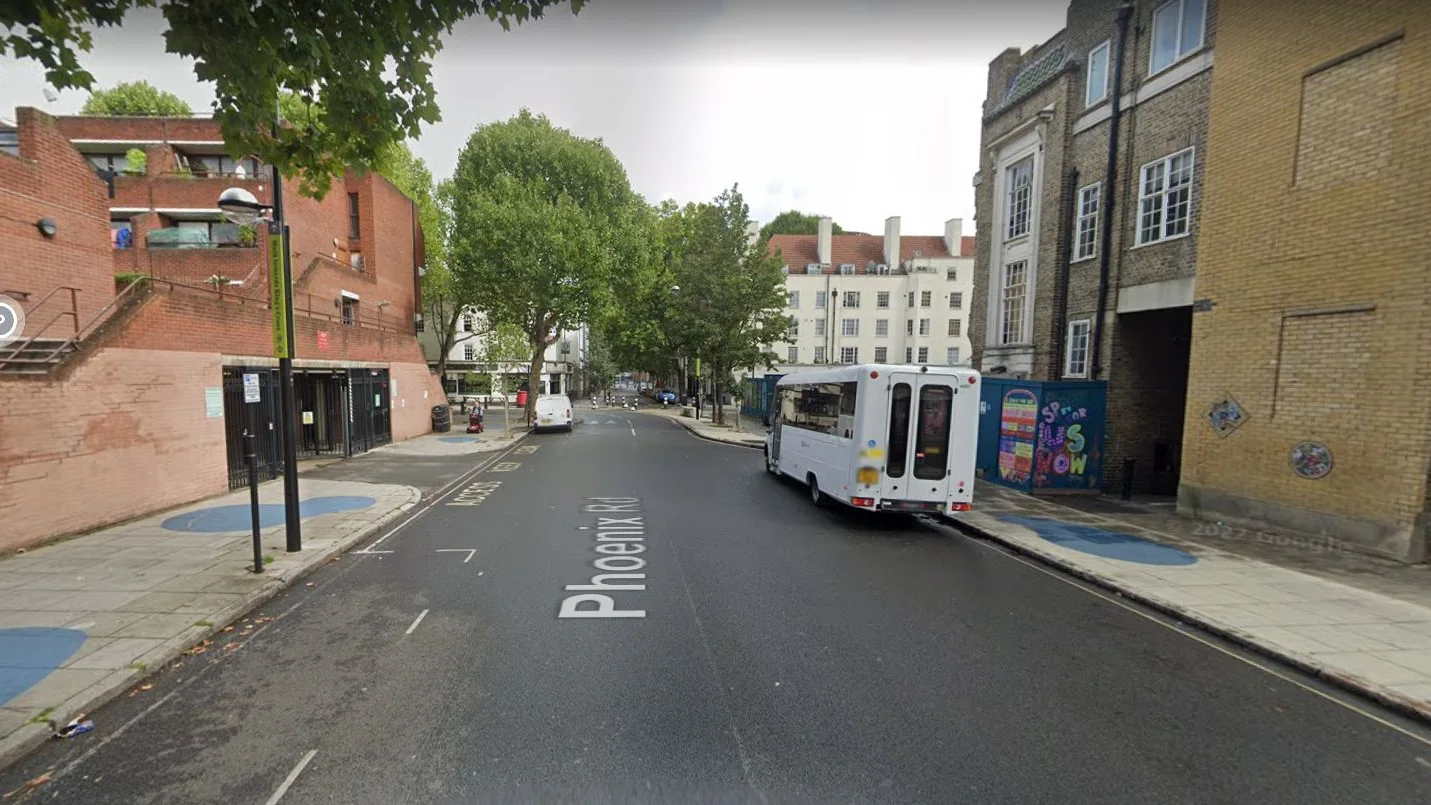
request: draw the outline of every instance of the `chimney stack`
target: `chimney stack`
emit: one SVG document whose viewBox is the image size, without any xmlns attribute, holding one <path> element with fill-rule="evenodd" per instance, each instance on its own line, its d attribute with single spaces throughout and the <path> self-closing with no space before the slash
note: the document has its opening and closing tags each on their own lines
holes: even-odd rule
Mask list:
<svg viewBox="0 0 1431 805">
<path fill-rule="evenodd" d="M 900 252 L 900 216 L 892 216 L 886 219 L 883 244 L 884 248 L 884 262 L 893 269 L 898 265 Z"/>
<path fill-rule="evenodd" d="M 946 221 L 945 226 L 944 239 L 947 250 L 950 256 L 957 257 L 961 256 L 962 248 L 962 219 L 958 218 L 954 218 Z"/>
<path fill-rule="evenodd" d="M 828 217 L 820 217 L 818 224 L 817 249 L 819 263 L 827 265 L 832 262 L 832 219 Z"/>
</svg>

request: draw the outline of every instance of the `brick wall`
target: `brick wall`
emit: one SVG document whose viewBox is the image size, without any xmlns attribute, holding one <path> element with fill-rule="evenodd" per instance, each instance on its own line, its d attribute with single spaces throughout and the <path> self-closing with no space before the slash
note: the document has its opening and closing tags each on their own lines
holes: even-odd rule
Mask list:
<svg viewBox="0 0 1431 805">
<path fill-rule="evenodd" d="M 441 385 L 426 363 L 392 363 L 389 369 L 390 380 L 396 384 L 396 393 L 392 399 L 392 428 L 394 441 L 400 441 L 431 432 L 431 407 L 446 404 L 446 397 Z"/>
<path fill-rule="evenodd" d="M 29 299 L 19 299 L 27 314 L 27 334 L 31 335 L 71 309 L 69 293 L 60 291 L 41 308 L 37 307 L 44 296 L 58 286 L 78 287 L 79 326 L 83 326 L 115 296 L 111 269 L 107 191 L 89 164 L 72 147 L 48 115 L 30 108 L 17 109 L 21 155 L 0 154 L 0 238 L 4 259 L 0 259 L 0 293 L 15 291 L 29 294 Z M 63 316 L 44 335 L 63 338 L 74 336 L 75 324 L 70 316 Z M 42 218 L 53 218 L 59 230 L 53 239 L 44 238 L 35 224 Z"/>
<path fill-rule="evenodd" d="M 1228 512 L 1326 532 L 1405 559 L 1425 556 L 1428 444 L 1431 440 L 1431 278 L 1425 258 L 1431 251 L 1431 162 L 1426 161 L 1424 122 L 1431 113 L 1431 8 L 1418 0 L 1374 0 L 1357 4 L 1228 3 L 1222 10 L 1207 157 L 1206 194 L 1197 268 L 1198 296 L 1214 303 L 1212 310 L 1195 314 L 1180 505 L 1185 511 L 1210 517 Z M 1291 470 L 1289 451 L 1304 439 L 1324 443 L 1333 453 L 1333 470 L 1319 481 L 1302 478 Z M 1249 418 L 1241 428 L 1221 438 L 1206 424 L 1206 410 L 1226 393 L 1238 400 Z M 1399 43 L 1364 52 L 1401 30 Z"/>
<path fill-rule="evenodd" d="M 50 537 L 87 530 L 224 491 L 227 487 L 223 418 L 206 419 L 204 387 L 221 386 L 221 370 L 217 354 L 104 348 L 89 357 L 62 381 L 0 381 L 0 514 L 6 526 L 0 530 L 0 552 L 31 545 Z"/>
</svg>

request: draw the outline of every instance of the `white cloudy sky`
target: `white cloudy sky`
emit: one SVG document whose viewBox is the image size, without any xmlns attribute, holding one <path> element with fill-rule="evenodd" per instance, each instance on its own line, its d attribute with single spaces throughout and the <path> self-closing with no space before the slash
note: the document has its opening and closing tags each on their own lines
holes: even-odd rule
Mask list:
<svg viewBox="0 0 1431 805">
<path fill-rule="evenodd" d="M 508 33 L 482 19 L 460 24 L 433 65 L 443 121 L 427 129 L 413 147 L 441 177 L 450 174 L 464 140 L 478 125 L 510 116 L 525 106 L 584 136 L 603 138 L 627 167 L 634 187 L 649 199 L 702 200 L 738 181 L 756 217 L 764 222 L 784 208 L 831 215 L 846 229 L 881 233 L 885 217 L 900 214 L 906 234 L 941 234 L 946 218 L 963 217 L 966 234 L 973 234 L 972 174 L 977 170 L 979 122 L 989 60 L 1009 45 L 1027 49 L 1062 28 L 1068 0 L 661 0 L 592 0 L 576 18 L 564 9 Z M 100 31 L 85 64 L 103 85 L 143 78 L 206 111 L 212 89 L 193 78 L 192 65 L 164 51 L 158 11 L 134 12 L 122 28 Z M 11 118 L 15 106 L 34 105 L 59 114 L 77 112 L 87 93 L 67 90 L 53 104 L 44 100 L 42 72 L 29 63 L 0 59 L 0 116 Z"/>
</svg>

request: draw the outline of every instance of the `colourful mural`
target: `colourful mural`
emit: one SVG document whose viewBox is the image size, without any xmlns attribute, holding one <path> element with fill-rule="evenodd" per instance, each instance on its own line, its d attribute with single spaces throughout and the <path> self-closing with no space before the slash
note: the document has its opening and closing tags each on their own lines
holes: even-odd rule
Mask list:
<svg viewBox="0 0 1431 805">
<path fill-rule="evenodd" d="M 1002 403 L 1000 427 L 999 462 L 999 478 L 1007 483 L 1021 485 L 1028 481 L 1032 472 L 1037 416 L 1037 399 L 1031 391 L 1016 388 L 1005 394 Z"/>
<path fill-rule="evenodd" d="M 1305 441 L 1293 446 L 1289 456 L 1289 462 L 1295 474 L 1303 478 L 1313 480 L 1323 478 L 1333 470 L 1333 459 L 1329 448 L 1324 444 L 1312 441 Z"/>
<path fill-rule="evenodd" d="M 1207 413 L 1207 418 L 1210 425 L 1218 435 L 1225 437 L 1244 424 L 1247 418 L 1247 414 L 1237 401 L 1230 396 L 1225 396 L 1220 400 L 1213 404 Z"/>
<path fill-rule="evenodd" d="M 1090 452 L 1096 457 L 1096 443 L 1092 443 L 1090 426 L 1097 427 L 1091 422 L 1087 407 L 1060 400 L 1046 402 L 1039 413 L 1037 444 L 1034 462 L 1034 482 L 1036 487 L 1083 488 L 1097 486 L 1097 475 L 1088 473 Z"/>
</svg>

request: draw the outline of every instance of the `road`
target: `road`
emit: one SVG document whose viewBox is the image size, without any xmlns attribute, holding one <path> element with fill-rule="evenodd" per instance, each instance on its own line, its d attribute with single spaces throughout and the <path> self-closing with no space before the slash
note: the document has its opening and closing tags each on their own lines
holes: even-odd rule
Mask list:
<svg viewBox="0 0 1431 805">
<path fill-rule="evenodd" d="M 758 452 L 701 441 L 659 415 L 586 411 L 574 433 L 531 436 L 365 552 L 349 552 L 258 612 L 221 642 L 152 679 L 154 688 L 121 698 L 94 714 L 98 730 L 67 741 L 54 742 L 0 775 L 0 793 L 48 771 L 49 781 L 6 802 L 186 803 L 1422 803 L 1431 787 L 1431 741 L 1395 728 L 1394 717 L 1316 690 L 1290 673 L 1272 674 L 1233 652 L 954 531 L 917 520 L 813 509 L 800 488 L 764 475 Z M 622 617 L 561 617 L 565 599 L 599 573 L 644 573 L 645 579 L 606 578 L 641 590 L 611 590 L 609 602 L 568 603 L 566 612 L 606 605 Z"/>
</svg>

